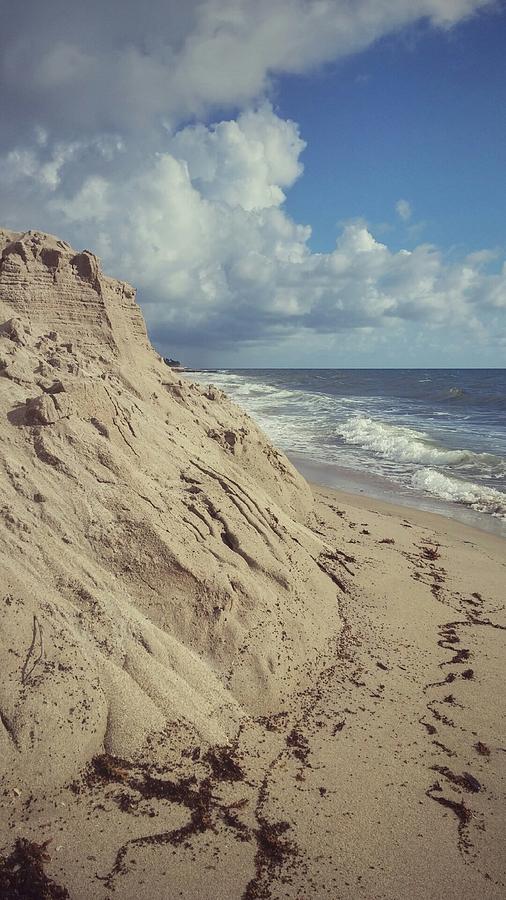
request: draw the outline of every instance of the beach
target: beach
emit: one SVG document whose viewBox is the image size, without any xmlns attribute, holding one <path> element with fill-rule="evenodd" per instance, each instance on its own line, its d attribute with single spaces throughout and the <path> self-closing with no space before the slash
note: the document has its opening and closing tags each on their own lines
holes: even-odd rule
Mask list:
<svg viewBox="0 0 506 900">
<path fill-rule="evenodd" d="M 483 0 L 177 0 L 26 3 L 4 4 L 0 45 L 0 900 L 506 900 L 506 183 L 504 178 L 506 2 Z"/>
<path fill-rule="evenodd" d="M 504 537 L 437 513 L 307 481 L 246 412 L 216 386 L 195 383 L 173 371 L 151 347 L 132 286 L 103 275 L 98 258 L 43 232 L 0 232 L 0 599 L 0 752 L 0 897 L 96 900 L 322 898 L 381 900 L 503 898 L 505 889 L 506 712 L 504 670 L 506 635 Z"/>
<path fill-rule="evenodd" d="M 499 898 L 505 894 L 504 846 L 506 765 L 504 679 L 505 614 L 503 596 L 505 561 L 503 539 L 440 516 L 313 486 L 315 505 L 313 527 L 337 553 L 331 564 L 342 627 L 319 656 L 313 684 L 292 696 L 282 712 L 245 719 L 231 745 L 231 759 L 211 768 L 195 742 L 183 745 L 166 769 L 107 759 L 83 779 L 26 809 L 26 796 L 11 797 L 1 839 L 10 842 L 18 833 L 39 843 L 51 839 L 48 872 L 76 898 L 173 898 L 334 897 L 351 898 Z M 146 772 L 164 784 L 169 779 L 186 786 L 179 795 L 145 787 Z M 195 795 L 202 796 L 205 821 L 195 823 Z"/>
</svg>

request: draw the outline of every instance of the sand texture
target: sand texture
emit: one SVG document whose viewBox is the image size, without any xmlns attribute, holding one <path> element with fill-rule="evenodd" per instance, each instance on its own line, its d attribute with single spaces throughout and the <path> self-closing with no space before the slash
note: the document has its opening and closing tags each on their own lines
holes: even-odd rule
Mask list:
<svg viewBox="0 0 506 900">
<path fill-rule="evenodd" d="M 505 895 L 506 710 L 504 677 L 506 634 L 504 541 L 440 518 L 312 489 L 248 417 L 219 391 L 181 381 L 150 346 L 133 287 L 102 275 L 97 257 L 46 234 L 0 232 L 0 749 L 1 754 L 0 897 L 142 898 L 407 898 L 499 898 Z"/>
</svg>

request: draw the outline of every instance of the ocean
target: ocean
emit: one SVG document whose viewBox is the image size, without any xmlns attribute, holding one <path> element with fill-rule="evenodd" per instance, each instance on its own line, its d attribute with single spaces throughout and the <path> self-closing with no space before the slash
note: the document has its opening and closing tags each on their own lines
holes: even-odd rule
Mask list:
<svg viewBox="0 0 506 900">
<path fill-rule="evenodd" d="M 250 414 L 278 448 L 283 449 L 306 477 L 325 484 L 439 512 L 506 535 L 506 369 L 495 370 L 220 369 L 188 373 L 192 380 L 217 385 Z"/>
</svg>

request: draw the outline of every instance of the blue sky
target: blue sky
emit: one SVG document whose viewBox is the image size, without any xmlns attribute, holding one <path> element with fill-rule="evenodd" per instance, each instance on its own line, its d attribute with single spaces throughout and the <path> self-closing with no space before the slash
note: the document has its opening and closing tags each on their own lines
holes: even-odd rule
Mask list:
<svg viewBox="0 0 506 900">
<path fill-rule="evenodd" d="M 418 367 L 503 366 L 506 355 L 506 265 L 504 152 L 506 124 L 506 8 L 493 0 L 200 0 L 150 0 L 139 19 L 137 0 L 52 1 L 48 8 L 31 0 L 12 9 L 0 33 L 0 204 L 3 227 L 46 230 L 99 254 L 106 272 L 134 283 L 155 347 L 193 366 L 303 366 Z"/>
<path fill-rule="evenodd" d="M 287 207 L 297 221 L 312 223 L 311 247 L 319 251 L 331 250 L 341 221 L 364 217 L 390 245 L 411 247 L 418 239 L 466 252 L 485 247 L 505 248 L 506 175 L 506 14 L 495 14 L 466 21 L 448 33 L 416 25 L 400 35 L 386 37 L 364 52 L 306 76 L 280 78 L 275 99 L 281 116 L 296 119 L 309 143 L 302 157 L 306 172 L 288 194 Z M 412 221 L 404 224 L 394 212 L 397 199 L 407 198 L 413 209 Z"/>
</svg>

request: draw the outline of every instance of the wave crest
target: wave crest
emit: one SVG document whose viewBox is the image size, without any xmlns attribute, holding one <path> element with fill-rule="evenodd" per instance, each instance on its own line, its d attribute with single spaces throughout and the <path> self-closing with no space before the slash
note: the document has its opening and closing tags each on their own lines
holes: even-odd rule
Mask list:
<svg viewBox="0 0 506 900">
<path fill-rule="evenodd" d="M 506 493 L 481 485 L 450 477 L 430 468 L 424 468 L 412 475 L 412 482 L 414 487 L 432 494 L 444 500 L 463 504 L 470 507 L 479 512 L 487 513 L 496 517 L 506 520 Z"/>
<path fill-rule="evenodd" d="M 376 452 L 388 459 L 405 462 L 439 465 L 458 465 L 469 461 L 475 455 L 465 450 L 452 450 L 435 446 L 424 432 L 416 431 L 408 427 L 388 424 L 366 417 L 355 417 L 340 425 L 337 432 L 347 443 L 357 445 L 365 449 Z"/>
</svg>

